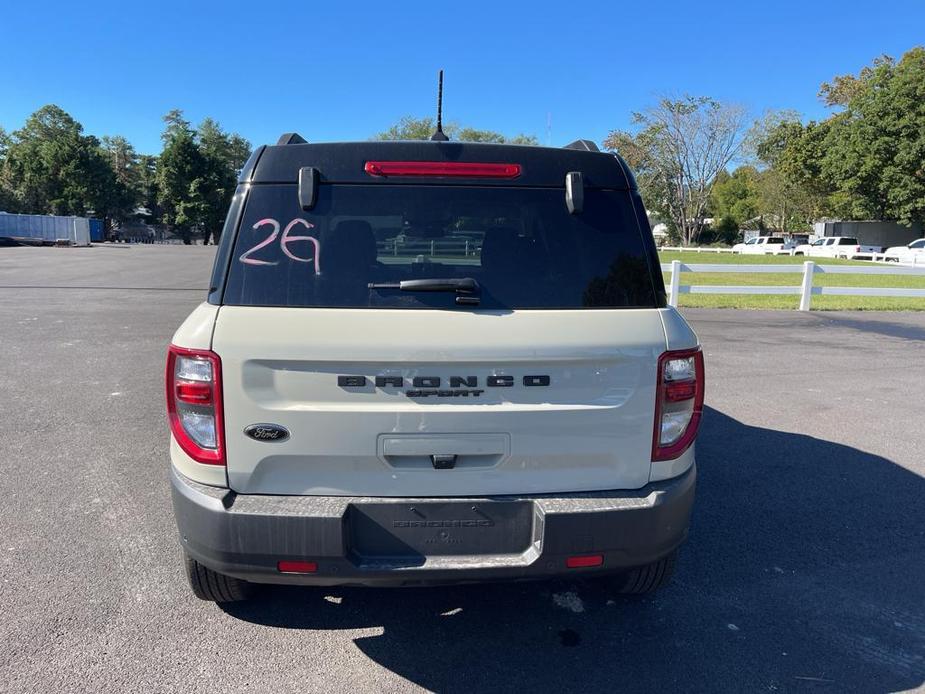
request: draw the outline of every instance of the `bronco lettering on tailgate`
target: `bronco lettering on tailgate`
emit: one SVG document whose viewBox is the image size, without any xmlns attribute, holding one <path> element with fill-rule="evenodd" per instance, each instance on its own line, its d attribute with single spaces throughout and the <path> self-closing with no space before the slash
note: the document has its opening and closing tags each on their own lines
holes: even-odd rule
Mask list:
<svg viewBox="0 0 925 694">
<path fill-rule="evenodd" d="M 484 388 L 477 388 L 479 380 L 477 376 L 450 376 L 448 387 L 442 387 L 442 378 L 437 376 L 418 376 L 408 379 L 398 376 L 376 375 L 373 379 L 376 388 L 404 388 L 406 380 L 410 380 L 411 388 L 404 391 L 398 391 L 407 397 L 414 398 L 436 397 L 441 398 L 478 397 L 485 392 Z M 343 388 L 364 387 L 369 383 L 367 377 L 359 375 L 338 375 L 337 380 L 338 386 Z M 485 387 L 513 387 L 517 381 L 513 375 L 491 375 L 486 378 Z M 526 387 L 549 386 L 551 381 L 550 375 L 524 375 L 519 382 Z"/>
</svg>

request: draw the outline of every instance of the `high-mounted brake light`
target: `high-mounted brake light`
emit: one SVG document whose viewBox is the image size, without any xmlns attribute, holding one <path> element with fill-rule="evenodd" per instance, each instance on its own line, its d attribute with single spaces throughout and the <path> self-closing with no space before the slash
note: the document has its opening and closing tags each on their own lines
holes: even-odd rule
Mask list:
<svg viewBox="0 0 925 694">
<path fill-rule="evenodd" d="M 200 463 L 225 466 L 222 395 L 221 386 L 221 363 L 217 354 L 207 350 L 192 350 L 170 345 L 168 349 L 165 378 L 166 386 L 167 412 L 171 431 L 179 446 L 194 460 Z"/>
<path fill-rule="evenodd" d="M 521 173 L 521 165 L 510 163 L 439 162 L 431 161 L 419 161 L 415 162 L 401 161 L 366 161 L 364 171 L 371 176 L 378 177 L 400 177 L 405 176 L 428 177 L 452 177 L 512 179 L 518 177 Z"/>
<path fill-rule="evenodd" d="M 653 434 L 652 459 L 657 461 L 675 459 L 687 450 L 695 439 L 701 418 L 704 396 L 704 367 L 702 350 L 698 349 L 669 351 L 662 354 L 658 361 L 654 430 Z"/>
</svg>

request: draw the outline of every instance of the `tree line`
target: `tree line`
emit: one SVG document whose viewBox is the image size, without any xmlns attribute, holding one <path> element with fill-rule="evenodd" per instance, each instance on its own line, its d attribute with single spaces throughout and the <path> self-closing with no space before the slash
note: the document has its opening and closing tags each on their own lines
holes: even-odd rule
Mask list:
<svg viewBox="0 0 925 694">
<path fill-rule="evenodd" d="M 824 120 L 804 122 L 791 111 L 768 113 L 757 119 L 749 119 L 744 108 L 705 97 L 666 97 L 633 116 L 634 129 L 612 131 L 603 143 L 606 149 L 619 152 L 635 171 L 646 206 L 657 219 L 666 223 L 671 239 L 687 244 L 735 240 L 741 229 L 754 228 L 779 232 L 807 232 L 815 219 L 826 218 L 894 220 L 907 225 L 925 221 L 925 48 L 915 47 L 897 60 L 884 55 L 856 74 L 841 75 L 820 86 L 819 97 L 834 112 Z"/>
<path fill-rule="evenodd" d="M 701 96 L 666 97 L 634 115 L 632 129 L 612 131 L 603 143 L 606 149 L 620 153 L 635 171 L 646 206 L 657 220 L 666 223 L 672 239 L 686 244 L 736 240 L 742 229 L 754 228 L 778 232 L 809 232 L 813 221 L 823 217 L 896 220 L 907 225 L 925 220 L 925 48 L 916 46 L 897 60 L 884 55 L 856 74 L 839 75 L 821 86 L 819 96 L 833 112 L 824 120 L 803 122 L 794 111 L 771 112 L 755 120 L 740 106 Z M 188 242 L 195 231 L 217 240 L 240 171 L 252 148 L 240 134 L 226 132 L 210 117 L 194 128 L 178 109 L 165 114 L 160 155 L 140 155 L 123 136 L 97 137 L 84 134 L 82 125 L 57 106 L 49 105 L 32 114 L 21 128 L 8 134 L 0 128 L 0 210 L 35 214 L 96 215 L 115 228 L 145 212 L 146 221 L 160 223 Z M 443 129 L 453 140 L 536 145 L 535 135 L 509 135 L 450 122 Z M 406 116 L 373 139 L 429 139 L 436 127 L 433 118 Z"/>
<path fill-rule="evenodd" d="M 12 213 L 91 216 L 102 218 L 107 232 L 136 220 L 163 224 L 188 244 L 195 232 L 217 240 L 240 170 L 251 152 L 251 144 L 239 134 L 226 132 L 214 119 L 207 118 L 194 128 L 179 109 L 164 115 L 163 147 L 159 156 L 140 154 L 123 136 L 105 136 L 101 138 L 85 134 L 82 125 L 58 106 L 46 105 L 28 117 L 23 127 L 8 134 L 0 128 L 0 210 Z"/>
<path fill-rule="evenodd" d="M 8 134 L 0 127 L 0 211 L 28 214 L 95 216 L 103 219 L 107 232 L 137 220 L 162 225 L 189 244 L 195 232 L 217 242 L 240 170 L 251 153 L 251 144 L 241 135 L 224 131 L 216 120 L 207 117 L 195 128 L 178 109 L 163 116 L 162 150 L 159 155 L 140 154 L 124 136 L 88 136 L 80 123 L 58 106 L 48 104 L 32 114 L 21 128 Z M 520 134 L 510 138 L 496 131 L 478 129 L 450 122 L 443 128 L 454 140 L 537 145 L 537 137 Z M 407 116 L 387 130 L 375 135 L 373 139 L 429 139 L 436 127 L 433 119 Z"/>
</svg>

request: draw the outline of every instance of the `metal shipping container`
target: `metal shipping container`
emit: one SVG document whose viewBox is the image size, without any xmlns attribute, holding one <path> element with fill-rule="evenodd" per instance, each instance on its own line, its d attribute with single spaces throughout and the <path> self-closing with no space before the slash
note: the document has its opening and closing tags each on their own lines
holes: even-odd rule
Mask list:
<svg viewBox="0 0 925 694">
<path fill-rule="evenodd" d="M 76 246 L 88 246 L 90 242 L 90 220 L 83 217 L 39 215 L 27 215 L 0 213 L 0 237 L 7 237 L 51 243 L 62 241 L 67 241 Z"/>
</svg>

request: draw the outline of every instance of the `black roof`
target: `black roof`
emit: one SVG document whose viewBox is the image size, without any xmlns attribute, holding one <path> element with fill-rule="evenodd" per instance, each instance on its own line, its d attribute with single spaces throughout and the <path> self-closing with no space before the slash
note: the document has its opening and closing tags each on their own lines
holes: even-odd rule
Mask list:
<svg viewBox="0 0 925 694">
<path fill-rule="evenodd" d="M 564 187 L 565 175 L 571 171 L 581 171 L 585 187 L 615 189 L 635 188 L 635 181 L 622 159 L 616 155 L 590 150 L 594 143 L 579 141 L 563 148 L 500 144 L 428 141 L 375 141 L 308 144 L 291 138 L 283 138 L 294 143 L 260 147 L 253 154 L 241 173 L 241 181 L 258 184 L 279 183 L 297 183 L 301 167 L 313 167 L 318 170 L 321 183 L 417 184 L 448 184 L 506 185 Z M 515 180 L 416 177 L 410 178 L 390 178 L 374 177 L 365 173 L 364 166 L 367 161 L 422 161 L 500 163 L 521 164 L 522 172 Z"/>
</svg>

